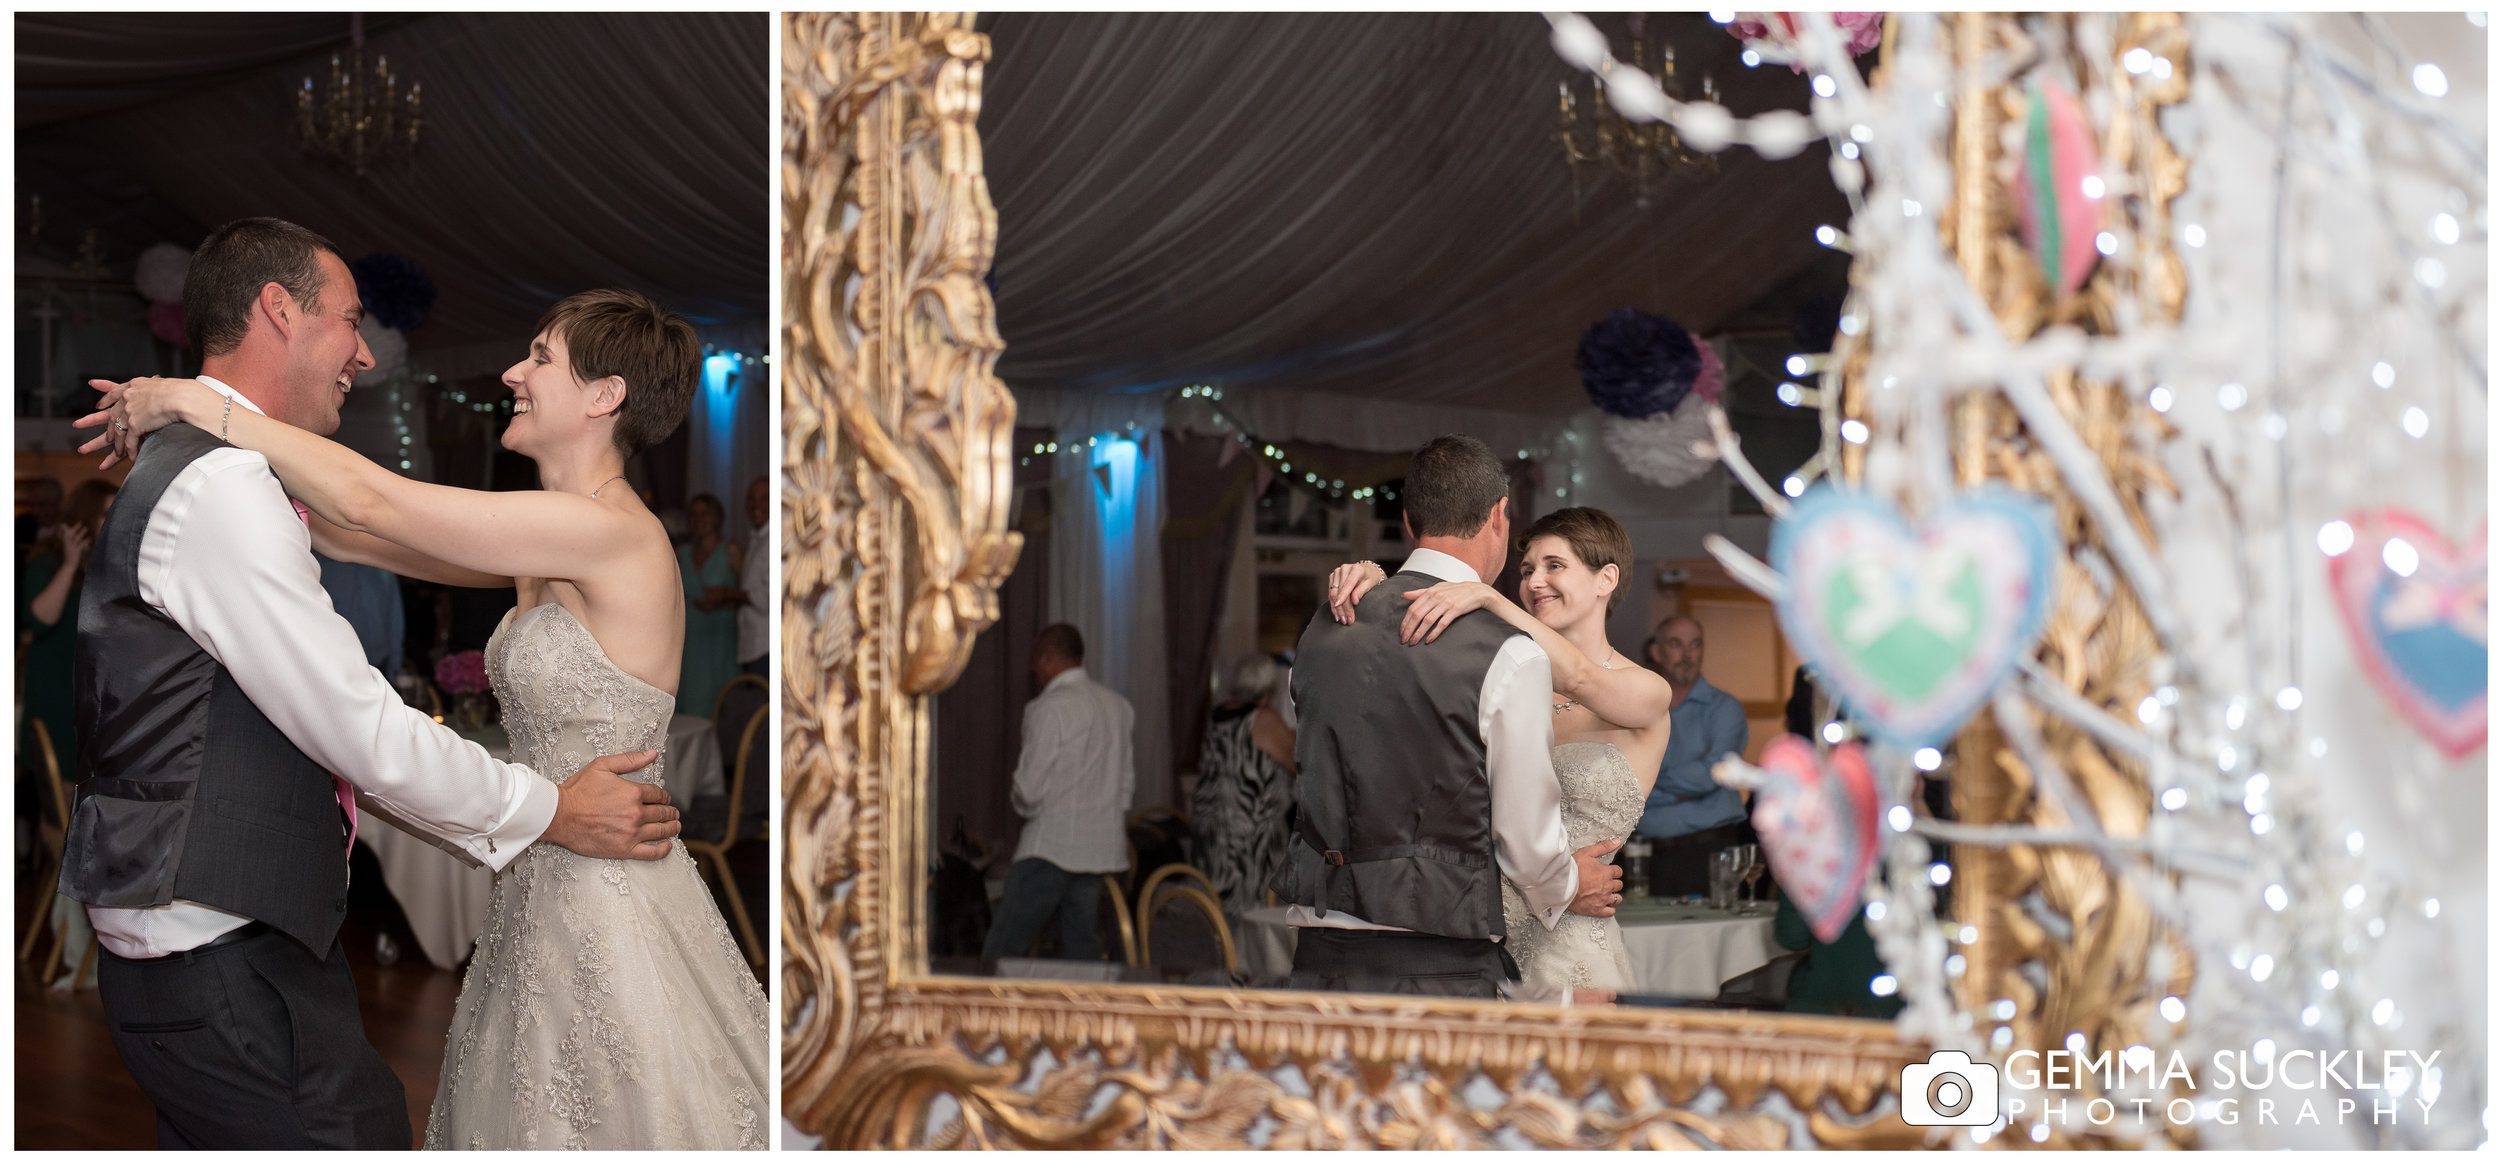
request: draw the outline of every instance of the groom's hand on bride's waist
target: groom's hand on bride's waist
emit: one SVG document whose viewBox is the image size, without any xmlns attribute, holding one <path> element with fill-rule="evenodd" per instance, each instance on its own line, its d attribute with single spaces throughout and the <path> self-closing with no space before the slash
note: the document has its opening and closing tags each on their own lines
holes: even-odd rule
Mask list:
<svg viewBox="0 0 2500 1163">
<path fill-rule="evenodd" d="M 1622 869 L 1602 859 L 1622 846 L 1623 840 L 1607 840 L 1576 851 L 1572 856 L 1579 871 L 1580 893 L 1568 908 L 1568 912 L 1594 917 L 1611 917 L 1621 900 Z"/>
<path fill-rule="evenodd" d="M 671 805 L 664 787 L 624 780 L 619 773 L 639 770 L 658 758 L 656 750 L 598 757 L 560 784 L 557 812 L 541 838 L 581 855 L 599 858 L 657 860 L 669 855 L 673 846 L 667 842 L 680 833 L 679 811 Z"/>
</svg>

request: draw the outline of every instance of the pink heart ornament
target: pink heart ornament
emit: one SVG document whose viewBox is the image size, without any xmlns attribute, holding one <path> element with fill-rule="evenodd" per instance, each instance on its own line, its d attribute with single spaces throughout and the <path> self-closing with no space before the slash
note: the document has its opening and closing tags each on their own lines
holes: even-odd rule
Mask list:
<svg viewBox="0 0 2500 1163">
<path fill-rule="evenodd" d="M 2478 530 L 2469 544 L 2455 547 L 2433 526 L 2400 509 L 2357 512 L 2346 519 L 2355 536 L 2351 549 L 2328 560 L 2329 589 L 2362 671 L 2399 714 L 2452 760 L 2485 747 L 2488 723 L 2488 639 L 2487 528 Z"/>
<path fill-rule="evenodd" d="M 1823 943 L 1835 941 L 1855 915 L 1877 852 L 1878 795 L 1873 773 L 1861 747 L 1853 741 L 1834 749 L 1826 763 L 1806 739 L 1787 734 L 1767 745 L 1758 766 L 1766 778 L 1756 787 L 1752 820 L 1781 889 Z"/>
</svg>

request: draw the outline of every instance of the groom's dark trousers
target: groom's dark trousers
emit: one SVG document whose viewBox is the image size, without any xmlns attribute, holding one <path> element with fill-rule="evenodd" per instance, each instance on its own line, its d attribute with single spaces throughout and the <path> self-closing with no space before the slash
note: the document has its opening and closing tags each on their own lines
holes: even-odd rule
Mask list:
<svg viewBox="0 0 2500 1163">
<path fill-rule="evenodd" d="M 169 1149 L 259 1148 L 408 1149 L 412 1140 L 403 1086 L 363 1034 L 348 958 L 334 943 L 325 962 L 285 935 L 255 923 L 233 941 L 153 960 L 129 960 L 104 952 L 99 985 L 114 1000 L 112 1035 L 125 1067 L 157 1106 L 159 1147 Z"/>
</svg>

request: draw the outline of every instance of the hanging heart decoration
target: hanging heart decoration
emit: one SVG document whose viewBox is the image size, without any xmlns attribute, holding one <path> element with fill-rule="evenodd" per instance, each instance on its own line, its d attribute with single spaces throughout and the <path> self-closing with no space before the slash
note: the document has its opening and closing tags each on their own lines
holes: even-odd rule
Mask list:
<svg viewBox="0 0 2500 1163">
<path fill-rule="evenodd" d="M 1782 892 L 1799 911 L 1820 941 L 1836 940 L 1855 915 L 1877 852 L 1877 823 L 1880 807 L 1873 771 L 1861 747 L 1852 742 L 1836 748 L 1826 760 L 1803 738 L 1786 734 L 1765 747 L 1759 767 L 1764 777 L 1755 786 L 1752 820 Z"/>
<path fill-rule="evenodd" d="M 2488 636 L 2487 529 L 2478 529 L 2469 545 L 2455 547 L 2431 525 L 2399 509 L 2357 513 L 2346 519 L 2355 534 L 2351 549 L 2329 559 L 2330 590 L 2364 672 L 2395 710 L 2451 759 L 2459 759 L 2486 746 L 2487 737 Z"/>
<path fill-rule="evenodd" d="M 2100 163 L 2091 126 L 2076 98 L 2057 82 L 2042 80 L 2031 87 L 2016 197 L 2024 240 L 2058 299 L 2069 298 L 2083 283 L 2097 262 L 2104 189 L 2098 174 Z"/>
<path fill-rule="evenodd" d="M 2047 507 L 2038 500 L 1995 488 L 1963 494 L 1914 527 L 1891 505 L 1861 493 L 1823 487 L 1808 494 L 1773 526 L 1769 562 L 1788 583 L 1778 609 L 1784 630 L 1825 688 L 1877 737 L 1904 750 L 1940 744 L 1951 736 L 2015 668 L 2045 623 L 2057 555 Z"/>
</svg>

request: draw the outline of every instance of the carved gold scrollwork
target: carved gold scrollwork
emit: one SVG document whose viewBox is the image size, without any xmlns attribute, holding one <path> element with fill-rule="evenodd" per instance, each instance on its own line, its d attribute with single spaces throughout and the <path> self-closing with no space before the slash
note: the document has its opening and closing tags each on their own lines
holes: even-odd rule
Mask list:
<svg viewBox="0 0 2500 1163">
<path fill-rule="evenodd" d="M 1704 1010 L 1510 1005 L 1404 997 L 932 977 L 922 937 L 928 698 L 958 673 L 1021 546 L 1006 524 L 1013 402 L 991 372 L 1001 344 L 982 279 L 996 238 L 976 127 L 987 44 L 964 14 L 799 14 L 783 17 L 784 217 L 783 975 L 784 1113 L 834 1146 L 1379 1147 L 1875 1147 L 1942 1141 L 1899 1120 L 1892 1101 L 1902 1065 L 1926 1056 L 1878 1022 Z M 2142 1026 L 2144 1001 L 2185 981 L 2147 982 L 2140 968 L 2153 931 L 2144 904 L 2090 857 L 2059 850 L 1964 851 L 1957 904 L 1983 935 L 1960 987 L 1965 1008 L 2016 997 L 2022 1045 L 2043 1046 L 2080 1027 L 2099 1043 Z M 2131 596 L 2067 577 L 2042 663 L 2103 706 L 2140 696 L 2155 647 Z M 1974 280 L 2008 323 L 2094 322 L 2101 308 L 2022 302 L 1991 146 L 1973 138 L 1956 223 L 1988 264 Z M 2065 378 L 2051 389 L 2129 501 L 2168 484 L 2125 428 L 2145 421 L 2114 387 Z M 1994 736 L 1978 728 L 1962 742 L 1966 820 L 2053 822 L 2053 812 Z M 1995 477 L 2057 497 L 2056 479 L 2002 407 L 1973 405 L 1958 418 L 1965 479 Z M 2144 175 L 2158 217 L 2185 176 L 2153 119 L 2185 79 L 2157 91 L 2130 89 L 2103 152 Z M 2113 832 L 2142 826 L 2142 774 L 2043 722 L 2052 749 Z M 2098 275 L 2084 294 L 2178 303 L 2176 264 L 2154 258 Z M 2123 45 L 2155 44 L 2185 65 L 2176 18 L 2126 16 Z M 1973 47 L 2001 46 L 2021 30 L 2013 17 L 1961 17 Z M 2013 902 L 2034 893 L 2075 931 L 2052 936 Z M 2069 539 L 2088 545 L 2094 531 L 2061 499 Z M 1964 102 L 1964 117 L 1997 117 L 1993 90 Z M 2050 988 L 2035 996 L 2022 965 L 2044 968 Z"/>
<path fill-rule="evenodd" d="M 784 940 L 785 1099 L 795 1113 L 821 1100 L 881 997 L 892 968 L 910 956 L 908 885 L 886 844 L 913 845 L 918 759 L 926 741 L 917 696 L 942 687 L 958 674 L 978 633 L 997 618 L 996 589 L 1013 565 L 1022 537 L 1005 529 L 1013 399 L 990 371 L 1002 346 L 984 286 L 996 234 L 975 131 L 986 42 L 963 15 L 791 14 L 784 19 L 785 585 L 783 612 L 785 853 Z"/>
</svg>

